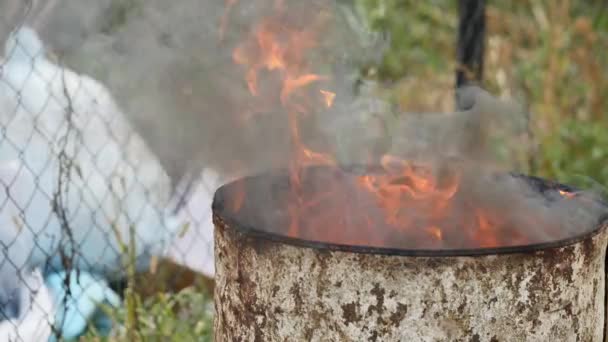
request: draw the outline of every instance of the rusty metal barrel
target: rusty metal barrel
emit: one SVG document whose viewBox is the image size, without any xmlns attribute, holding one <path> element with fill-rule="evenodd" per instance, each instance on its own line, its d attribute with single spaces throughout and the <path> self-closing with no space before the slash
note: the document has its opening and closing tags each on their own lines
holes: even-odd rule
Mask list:
<svg viewBox="0 0 608 342">
<path fill-rule="evenodd" d="M 564 239 L 531 245 L 463 250 L 414 250 L 345 245 L 300 239 L 289 237 L 276 227 L 262 227 L 251 214 L 251 210 L 262 210 L 254 204 L 236 213 L 230 209 L 230 201 L 244 188 L 253 191 L 262 184 L 272 184 L 261 179 L 269 175 L 246 178 L 219 188 L 213 204 L 215 232 L 216 277 L 215 298 L 216 316 L 214 325 L 215 341 L 603 341 L 605 332 L 605 269 L 607 236 L 606 219 L 599 219 L 595 227 L 580 230 L 580 234 Z"/>
</svg>

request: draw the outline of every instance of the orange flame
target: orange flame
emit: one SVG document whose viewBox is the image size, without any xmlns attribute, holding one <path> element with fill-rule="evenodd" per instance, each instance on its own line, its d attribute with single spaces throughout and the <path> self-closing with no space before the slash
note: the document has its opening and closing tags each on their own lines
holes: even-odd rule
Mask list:
<svg viewBox="0 0 608 342">
<path fill-rule="evenodd" d="M 251 95 L 255 98 L 271 97 L 270 102 L 280 103 L 286 114 L 288 120 L 292 151 L 289 167 L 293 199 L 286 205 L 290 218 L 289 235 L 297 236 L 307 229 L 318 229 L 317 233 L 327 236 L 333 234 L 327 226 L 346 227 L 345 221 L 349 219 L 349 214 L 334 216 L 326 209 L 323 213 L 324 203 L 343 203 L 343 212 L 349 212 L 351 199 L 339 185 L 328 184 L 327 192 L 304 196 L 303 175 L 309 166 L 320 165 L 337 168 L 336 159 L 329 153 L 314 150 L 303 142 L 300 129 L 300 121 L 308 118 L 307 114 L 321 107 L 332 108 L 337 94 L 325 88 L 332 79 L 310 68 L 309 53 L 319 46 L 318 37 L 322 37 L 323 15 L 316 12 L 317 17 L 311 18 L 304 27 L 299 27 L 285 16 L 288 7 L 284 0 L 274 0 L 274 13 L 264 18 L 253 27 L 246 39 L 235 47 L 232 54 L 233 62 L 244 69 L 244 80 Z M 381 172 L 365 174 L 356 178 L 356 184 L 380 209 L 384 222 L 401 234 L 404 230 L 441 245 L 451 238 L 465 235 L 484 247 L 497 246 L 501 242 L 497 227 L 502 222 L 497 222 L 493 216 L 477 208 L 471 209 L 472 215 L 462 222 L 462 231 L 455 232 L 444 227 L 446 217 L 454 211 L 453 202 L 461 186 L 461 175 L 459 171 L 435 172 L 432 167 L 409 162 L 392 155 L 385 155 L 379 161 Z M 362 231 L 358 236 L 356 231 L 351 240 L 365 242 L 361 237 L 373 239 L 373 228 L 379 223 L 370 215 L 352 224 Z M 226 0 L 226 10 L 220 29 L 223 34 L 229 13 L 238 0 Z M 244 198 L 236 197 L 234 208 L 241 208 Z M 278 83 L 278 90 L 265 84 L 268 79 Z M 560 191 L 563 196 L 570 198 L 573 194 Z M 411 226 L 420 229 L 412 233 Z"/>
<path fill-rule="evenodd" d="M 428 229 L 429 234 L 435 239 L 439 241 L 443 240 L 442 231 L 439 227 L 435 226 L 430 226 Z"/>
<path fill-rule="evenodd" d="M 477 209 L 476 212 L 477 221 L 476 234 L 476 238 L 479 243 L 479 247 L 491 247 L 498 246 L 499 242 L 493 229 L 496 225 L 491 223 L 489 219 L 481 210 Z"/>
<path fill-rule="evenodd" d="M 377 198 L 379 206 L 385 209 L 387 223 L 392 224 L 407 222 L 407 217 L 398 214 L 406 201 L 415 200 L 426 204 L 431 215 L 437 217 L 441 217 L 450 200 L 457 192 L 459 185 L 459 174 L 453 175 L 447 185 L 440 186 L 437 179 L 433 179 L 428 168 L 415 167 L 410 163 L 386 154 L 381 160 L 381 164 L 385 172 L 383 175 L 377 176 L 366 175 L 361 177 L 359 183 L 362 187 L 375 194 Z"/>
<path fill-rule="evenodd" d="M 336 95 L 335 93 L 325 90 L 321 89 L 320 92 L 323 96 L 326 107 L 330 108 L 331 107 L 333 106 L 333 103 L 335 99 Z"/>
<path fill-rule="evenodd" d="M 575 197 L 576 195 L 574 193 L 562 190 L 558 190 L 558 191 L 564 198 L 571 199 Z"/>
<path fill-rule="evenodd" d="M 333 159 L 330 155 L 313 151 L 301 142 L 299 130 L 298 114 L 306 114 L 307 103 L 299 101 L 301 97 L 294 94 L 302 95 L 309 86 L 316 82 L 327 81 L 328 77 L 308 71 L 306 67 L 306 53 L 317 45 L 316 37 L 318 33 L 313 28 L 300 29 L 290 26 L 290 22 L 284 21 L 278 13 L 261 21 L 254 29 L 249 39 L 235 48 L 233 52 L 233 59 L 235 63 L 244 66 L 246 70 L 245 79 L 250 93 L 254 96 L 259 96 L 259 74 L 264 71 L 276 73 L 281 82 L 280 101 L 289 114 L 291 136 L 295 151 L 295 160 L 292 164 L 295 169 L 313 164 L 334 165 Z M 274 7 L 278 11 L 286 6 L 284 1 L 277 0 Z"/>
</svg>

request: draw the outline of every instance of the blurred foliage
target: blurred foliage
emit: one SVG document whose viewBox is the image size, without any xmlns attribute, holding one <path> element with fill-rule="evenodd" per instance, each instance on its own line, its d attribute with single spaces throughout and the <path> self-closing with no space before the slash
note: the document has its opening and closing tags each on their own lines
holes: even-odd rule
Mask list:
<svg viewBox="0 0 608 342">
<path fill-rule="evenodd" d="M 378 66 L 378 72 L 381 77 L 390 79 L 403 77 L 415 69 L 422 67 L 429 67 L 435 70 L 445 70 L 449 61 L 443 54 L 436 51 L 452 51 L 455 43 L 457 22 L 456 2 L 435 0 L 429 1 L 399 0 L 358 0 L 358 5 L 368 16 L 371 28 L 389 32 L 392 39 L 390 48 L 386 55 L 382 64 Z"/>
<path fill-rule="evenodd" d="M 540 168 L 546 176 L 562 180 L 570 184 L 582 186 L 596 186 L 588 183 L 586 179 L 596 180 L 605 186 L 608 182 L 608 168 L 606 164 L 608 160 L 608 137 L 606 133 L 607 127 L 593 122 L 581 122 L 574 120 L 568 120 L 561 124 L 557 133 L 547 138 L 544 143 L 549 148 L 545 148 L 539 162 L 541 163 Z"/>
<path fill-rule="evenodd" d="M 571 183 L 577 175 L 585 175 L 604 185 L 608 184 L 608 139 L 605 133 L 608 124 L 608 5 L 603 0 L 589 1 L 518 0 L 509 2 L 493 1 L 487 4 L 487 35 L 483 87 L 497 96 L 525 103 L 532 116 L 531 129 L 536 147 L 529 170 L 533 173 Z M 392 38 L 390 50 L 377 68 L 379 78 L 393 82 L 394 99 L 403 111 L 453 111 L 452 91 L 455 68 L 457 17 L 456 1 L 357 0 L 357 4 L 367 11 L 369 20 L 375 29 L 387 30 Z"/>
<path fill-rule="evenodd" d="M 83 342 L 178 341 L 199 341 L 204 342 L 213 340 L 213 280 L 165 259 L 153 261 L 150 272 L 138 274 L 130 274 L 127 280 L 122 307 L 117 309 L 108 307 L 101 307 L 113 321 L 114 328 L 109 337 L 102 337 L 91 327 L 89 333 L 79 339 Z"/>
<path fill-rule="evenodd" d="M 137 324 L 135 329 L 125 328 L 127 314 L 127 307 L 114 311 L 107 309 L 118 325 L 118 329 L 113 329 L 112 336 L 103 338 L 98 336 L 93 330 L 80 341 L 105 341 L 110 342 L 145 341 L 212 341 L 213 315 L 213 306 L 211 298 L 204 292 L 193 287 L 189 287 L 176 293 L 164 293 L 160 292 L 151 297 L 144 299 L 140 295 L 135 295 Z"/>
</svg>

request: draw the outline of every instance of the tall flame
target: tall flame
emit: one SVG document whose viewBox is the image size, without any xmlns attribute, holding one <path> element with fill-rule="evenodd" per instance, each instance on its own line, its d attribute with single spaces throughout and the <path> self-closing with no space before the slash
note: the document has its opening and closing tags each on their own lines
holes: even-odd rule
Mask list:
<svg viewBox="0 0 608 342">
<path fill-rule="evenodd" d="M 289 115 L 290 130 L 294 152 L 294 168 L 314 164 L 334 165 L 333 157 L 314 151 L 304 145 L 300 139 L 299 116 L 306 114 L 308 106 L 305 96 L 307 88 L 315 83 L 328 80 L 328 77 L 308 71 L 306 67 L 306 52 L 316 46 L 316 32 L 309 30 L 299 30 L 281 21 L 281 15 L 264 19 L 261 23 L 257 25 L 249 39 L 235 49 L 233 55 L 234 62 L 246 68 L 246 81 L 251 95 L 258 96 L 258 82 L 259 74 L 266 71 L 276 73 L 281 82 L 281 89 L 278 97 Z M 282 8 L 282 2 L 278 2 L 277 7 Z M 294 169 L 294 173 L 299 171 Z"/>
<path fill-rule="evenodd" d="M 256 25 L 247 39 L 233 50 L 233 59 L 235 63 L 245 68 L 245 80 L 252 96 L 259 96 L 259 74 L 264 73 L 274 73 L 281 83 L 281 88 L 278 97 L 288 116 L 292 149 L 292 156 L 290 164 L 290 175 L 293 186 L 293 190 L 298 200 L 290 208 L 290 213 L 293 218 L 290 232 L 295 235 L 298 229 L 297 218 L 300 214 L 300 209 L 305 206 L 300 196 L 301 174 L 306 167 L 313 165 L 325 165 L 336 166 L 334 159 L 330 154 L 315 151 L 303 143 L 300 132 L 300 118 L 309 112 L 311 105 L 308 91 L 311 86 L 317 83 L 329 80 L 329 77 L 308 70 L 306 58 L 306 54 L 317 46 L 317 38 L 322 28 L 322 17 L 313 18 L 310 25 L 303 28 L 296 27 L 283 17 L 286 6 L 282 0 L 275 0 L 274 7 L 275 13 L 263 19 Z M 325 90 L 321 93 L 323 103 L 330 108 L 333 102 L 332 92 Z"/>
<path fill-rule="evenodd" d="M 273 0 L 272 13 L 253 25 L 244 40 L 235 47 L 232 54 L 233 62 L 243 69 L 243 79 L 252 98 L 270 97 L 269 101 L 280 104 L 286 115 L 292 151 L 289 163 L 289 168 L 292 198 L 287 205 L 290 222 L 289 235 L 297 236 L 307 229 L 317 229 L 318 234 L 328 236 L 333 233 L 327 227 L 356 227 L 360 232 L 353 235 L 351 240 L 369 244 L 374 237 L 373 229 L 379 223 L 375 215 L 364 213 L 361 219 L 350 218 L 348 213 L 356 211 L 350 194 L 339 184 L 330 184 L 322 191 L 310 195 L 303 181 L 307 168 L 320 165 L 336 169 L 338 165 L 331 153 L 315 150 L 303 141 L 300 124 L 312 112 L 332 108 L 336 99 L 336 92 L 331 89 L 331 77 L 311 69 L 308 56 L 320 46 L 319 40 L 323 35 L 328 16 L 321 12 L 314 12 L 305 25 L 298 25 L 287 17 L 289 7 L 284 0 Z M 434 170 L 432 166 L 403 160 L 395 156 L 386 155 L 376 162 L 381 168 L 381 172 L 367 173 L 356 178 L 356 187 L 370 199 L 382 213 L 382 223 L 391 227 L 398 233 L 406 231 L 413 236 L 421 237 L 440 247 L 450 239 L 469 239 L 481 247 L 499 246 L 502 242 L 498 228 L 505 223 L 497 221 L 496 216 L 476 207 L 466 209 L 471 215 L 458 219 L 462 228 L 461 232 L 444 226 L 450 219 L 463 206 L 455 207 L 455 196 L 460 192 L 463 175 L 455 167 L 448 170 Z M 220 34 L 224 35 L 229 15 L 238 0 L 226 0 L 226 12 L 220 24 Z M 329 201 L 334 204 L 341 203 L 340 214 L 334 215 L 323 205 Z M 234 207 L 241 208 L 245 196 L 236 196 Z M 279 84 L 278 89 L 267 86 L 265 80 L 270 78 Z M 571 198 L 573 194 L 562 191 L 562 197 Z"/>
</svg>

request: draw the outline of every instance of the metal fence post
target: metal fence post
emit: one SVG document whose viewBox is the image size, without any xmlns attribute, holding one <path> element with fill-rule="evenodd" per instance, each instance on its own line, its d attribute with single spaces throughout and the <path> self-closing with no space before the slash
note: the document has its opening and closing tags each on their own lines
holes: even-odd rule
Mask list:
<svg viewBox="0 0 608 342">
<path fill-rule="evenodd" d="M 471 82 L 476 83 L 481 83 L 483 72 L 486 22 L 485 19 L 485 0 L 459 0 L 458 5 L 459 16 L 457 48 L 457 57 L 456 88 Z"/>
</svg>

